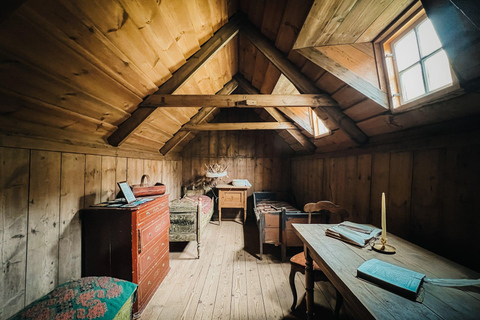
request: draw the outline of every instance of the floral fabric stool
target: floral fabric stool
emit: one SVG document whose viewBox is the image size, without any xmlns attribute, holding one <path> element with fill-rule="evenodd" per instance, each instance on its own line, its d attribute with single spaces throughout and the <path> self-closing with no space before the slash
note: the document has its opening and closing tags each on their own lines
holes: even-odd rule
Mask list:
<svg viewBox="0 0 480 320">
<path fill-rule="evenodd" d="M 38 319 L 46 320 L 55 319 L 67 320 L 74 319 L 111 319 L 120 320 L 132 318 L 132 309 L 136 296 L 137 285 L 130 282 L 109 277 L 87 277 L 68 282 L 61 285 L 46 295 L 35 301 L 11 318 L 9 320 Z"/>
</svg>

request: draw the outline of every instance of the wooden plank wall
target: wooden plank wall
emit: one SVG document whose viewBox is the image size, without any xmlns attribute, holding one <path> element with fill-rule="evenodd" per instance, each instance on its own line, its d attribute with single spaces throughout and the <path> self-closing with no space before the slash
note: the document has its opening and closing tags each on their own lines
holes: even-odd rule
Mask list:
<svg viewBox="0 0 480 320">
<path fill-rule="evenodd" d="M 183 164 L 182 184 L 188 187 L 193 182 L 205 176 L 206 172 L 205 164 L 218 163 L 222 165 L 228 165 L 226 183 L 236 178 L 249 180 L 252 185 L 248 192 L 249 196 L 256 191 L 291 192 L 291 158 L 293 151 L 287 143 L 274 131 L 259 131 L 212 131 L 200 132 L 184 148 L 182 152 Z M 250 122 L 263 121 L 258 114 L 249 109 L 225 109 L 220 112 L 212 122 L 216 123 L 225 122 Z"/>
<path fill-rule="evenodd" d="M 248 179 L 252 185 L 248 192 L 249 196 L 256 191 L 264 191 L 287 192 L 291 190 L 290 186 L 291 158 L 292 151 L 280 137 L 273 131 L 212 131 L 199 133 L 192 142 L 184 148 L 183 157 L 183 174 L 182 182 L 184 186 L 188 186 L 193 182 L 205 176 L 206 172 L 205 164 L 213 164 L 228 165 L 226 182 L 236 179 Z"/>
<path fill-rule="evenodd" d="M 0 275 L 0 319 L 5 319 L 62 283 L 81 277 L 81 247 L 79 209 L 101 201 L 113 199 L 118 191 L 116 183 L 127 180 L 131 184 L 139 184 L 142 174 L 148 174 L 153 182 L 164 182 L 172 199 L 180 196 L 182 160 L 151 160 L 84 154 L 0 147 L 0 260 L 2 269 Z"/>
<path fill-rule="evenodd" d="M 480 270 L 480 262 L 474 252 L 480 252 L 480 243 L 473 240 L 480 226 L 480 201 L 478 195 L 480 191 L 479 177 L 480 145 L 459 147 L 447 147 L 423 150 L 377 153 L 329 158 L 302 157 L 292 159 L 292 186 L 296 197 L 302 204 L 313 201 L 330 200 L 346 208 L 350 213 L 350 220 L 363 223 L 371 223 L 377 226 L 381 225 L 380 217 L 381 193 L 385 191 L 387 198 L 387 227 L 388 231 L 478 271 Z"/>
</svg>

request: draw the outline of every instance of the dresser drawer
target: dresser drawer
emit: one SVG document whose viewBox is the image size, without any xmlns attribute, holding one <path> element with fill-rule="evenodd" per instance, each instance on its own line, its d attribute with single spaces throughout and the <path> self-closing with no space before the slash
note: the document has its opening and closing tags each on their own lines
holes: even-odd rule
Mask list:
<svg viewBox="0 0 480 320">
<path fill-rule="evenodd" d="M 272 212 L 268 212 L 264 214 L 265 218 L 265 227 L 270 227 L 279 228 L 280 226 L 280 214 L 279 212 L 271 213 Z"/>
<path fill-rule="evenodd" d="M 169 214 L 163 214 L 151 223 L 147 225 L 140 228 L 140 244 L 141 252 L 145 251 L 164 233 L 166 234 L 170 224 Z"/>
<path fill-rule="evenodd" d="M 244 192 L 242 191 L 224 191 L 226 192 L 222 192 L 221 200 L 222 204 L 222 207 L 238 207 L 243 208 L 244 206 Z"/>
<path fill-rule="evenodd" d="M 158 262 L 158 261 L 169 248 L 169 240 L 168 233 L 164 232 L 160 239 L 156 241 L 151 245 L 149 249 L 141 253 L 139 257 L 139 270 L 140 276 L 150 269 L 151 266 Z"/>
<path fill-rule="evenodd" d="M 160 259 L 146 274 L 140 275 L 140 278 L 138 290 L 138 295 L 139 301 L 143 301 L 154 290 L 156 290 L 169 271 L 169 255 L 167 251 Z"/>
<path fill-rule="evenodd" d="M 168 194 L 152 201 L 148 205 L 142 206 L 142 208 L 137 211 L 138 219 L 138 224 L 144 224 L 155 217 L 157 215 L 162 214 L 168 212 Z"/>
</svg>

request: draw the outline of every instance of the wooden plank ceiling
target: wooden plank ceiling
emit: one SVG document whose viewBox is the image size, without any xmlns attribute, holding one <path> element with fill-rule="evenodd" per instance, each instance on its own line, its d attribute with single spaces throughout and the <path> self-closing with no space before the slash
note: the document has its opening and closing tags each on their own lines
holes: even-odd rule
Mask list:
<svg viewBox="0 0 480 320">
<path fill-rule="evenodd" d="M 389 112 L 382 75 L 377 71 L 372 39 L 414 0 L 366 1 L 321 1 L 307 0 L 197 0 L 145 0 L 141 1 L 105 0 L 96 2 L 79 0 L 29 0 L 0 22 L 0 133 L 97 148 L 157 153 L 162 148 L 178 154 L 196 135 L 179 130 L 195 116 L 200 109 L 196 107 L 158 108 L 117 148 L 110 146 L 106 141 L 131 115 L 145 99 L 156 91 L 197 52 L 235 13 L 240 12 L 281 52 L 321 91 L 328 93 L 355 128 L 371 136 L 447 119 L 452 114 L 436 115 L 441 105 L 423 109 L 422 115 L 435 114 L 433 118 L 418 119 L 418 110 L 396 115 Z M 174 94 L 214 94 L 227 91 L 224 87 L 238 73 L 258 92 L 264 94 L 293 94 L 292 84 L 283 77 L 275 65 L 250 42 L 249 38 L 240 33 L 214 54 Z M 319 152 L 356 146 L 352 139 L 327 116 L 320 116 L 330 131 L 328 135 L 314 138 L 312 114 L 307 108 L 272 108 L 271 112 L 258 111 L 265 121 L 292 120 L 298 129 L 276 131 L 296 151 L 313 151 L 314 147 L 305 137 L 315 144 Z M 202 117 L 201 123 L 210 121 L 221 111 L 217 108 Z M 332 17 L 322 14 L 319 21 L 311 15 L 321 9 L 334 13 Z M 474 113 L 472 107 L 457 113 L 463 116 Z M 312 49 L 322 53 L 312 56 L 303 49 Z M 183 133 L 181 138 L 172 139 L 178 131 Z M 467 103 L 476 97 L 462 97 Z"/>
<path fill-rule="evenodd" d="M 135 2 L 120 0 L 106 0 L 99 2 L 76 0 L 31 0 L 22 5 L 0 24 L 0 130 L 4 133 L 13 133 L 72 144 L 108 147 L 106 140 L 130 115 L 144 99 L 171 77 L 216 31 L 220 29 L 237 10 L 235 2 L 219 1 L 208 1 L 148 0 Z M 132 150 L 157 152 L 200 108 L 177 108 L 173 110 L 156 110 L 120 148 Z M 237 56 L 238 37 L 236 37 L 209 59 L 175 94 L 215 94 L 237 73 L 238 65 Z"/>
</svg>

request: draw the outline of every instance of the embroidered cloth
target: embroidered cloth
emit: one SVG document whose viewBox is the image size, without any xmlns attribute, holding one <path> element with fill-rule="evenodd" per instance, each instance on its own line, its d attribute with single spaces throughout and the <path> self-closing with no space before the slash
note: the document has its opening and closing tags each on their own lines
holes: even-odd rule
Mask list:
<svg viewBox="0 0 480 320">
<path fill-rule="evenodd" d="M 129 304 L 130 308 L 129 317 L 131 314 L 131 306 L 135 298 L 137 288 L 136 284 L 130 282 L 109 277 L 86 277 L 78 280 L 68 282 L 61 285 L 43 297 L 35 301 L 11 318 L 11 320 L 30 319 L 42 320 L 99 319 L 116 319 L 116 316 L 125 304 Z M 124 309 L 122 314 L 126 313 Z"/>
</svg>

